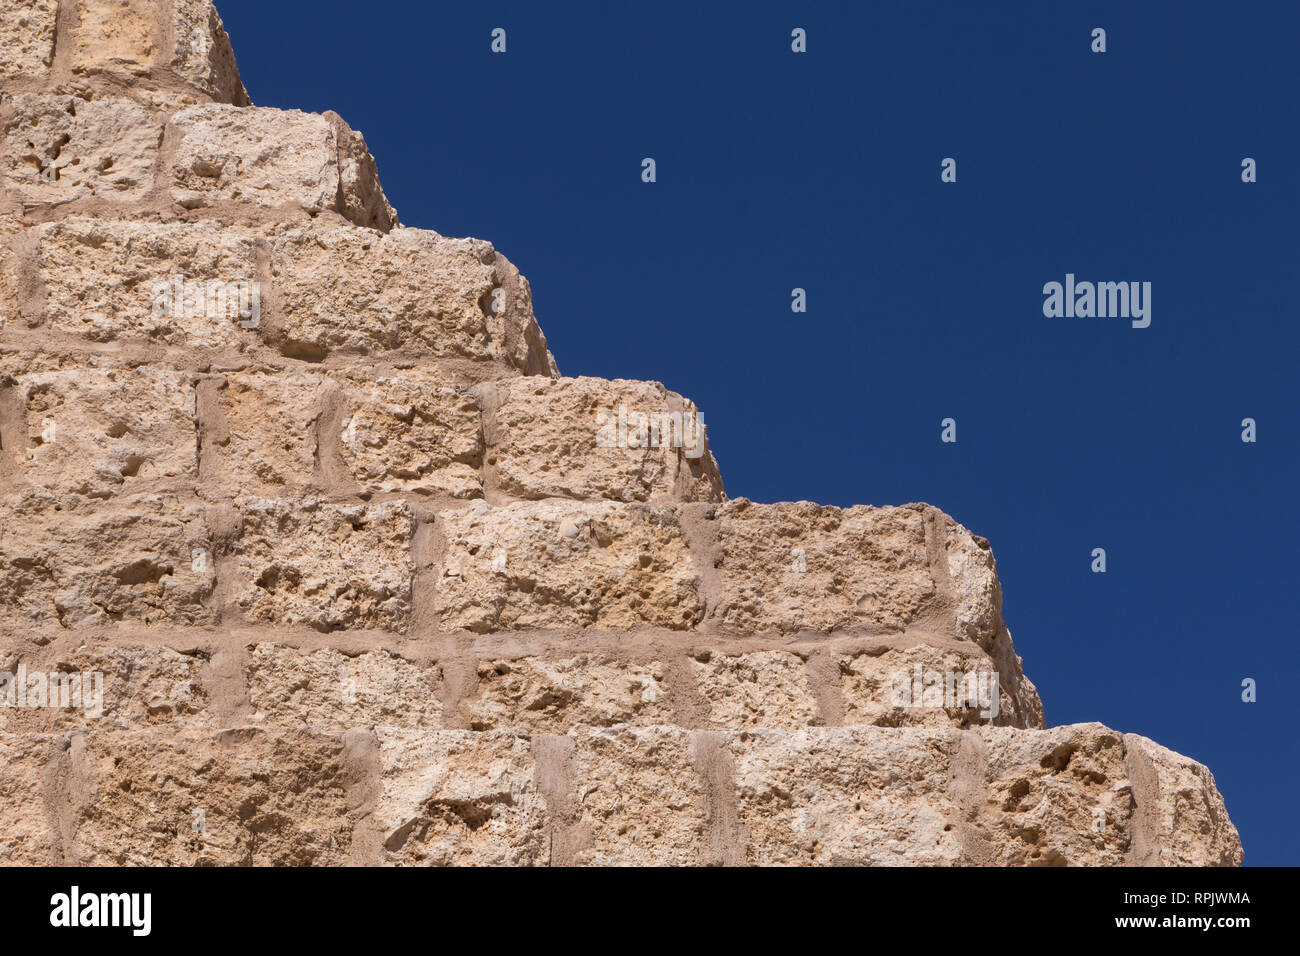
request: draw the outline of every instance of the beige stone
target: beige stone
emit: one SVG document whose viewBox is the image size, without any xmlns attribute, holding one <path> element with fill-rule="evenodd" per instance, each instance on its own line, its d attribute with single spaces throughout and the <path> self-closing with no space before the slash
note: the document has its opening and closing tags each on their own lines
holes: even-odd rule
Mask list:
<svg viewBox="0 0 1300 956">
<path fill-rule="evenodd" d="M 172 0 L 174 15 L 171 31 L 175 41 L 171 69 L 193 88 L 219 102 L 243 106 L 249 105 L 249 99 L 240 79 L 229 37 L 219 16 L 210 0 Z"/>
<path fill-rule="evenodd" d="M 198 209 L 220 202 L 238 202 L 274 208 L 291 208 L 313 215 L 336 206 L 340 187 L 337 149 L 333 127 L 324 117 L 295 110 L 287 111 L 211 104 L 192 107 L 171 116 L 169 130 L 177 143 L 168 173 L 171 199 L 186 209 Z"/>
<path fill-rule="evenodd" d="M 454 731 L 422 732 L 384 728 L 379 731 L 381 791 L 373 817 L 382 834 L 385 862 L 397 865 L 439 865 L 533 866 L 549 864 L 548 812 L 536 784 L 533 760 L 528 739 L 514 733 Z"/>
<path fill-rule="evenodd" d="M 72 56 L 73 68 L 79 72 L 119 72 L 137 76 L 147 73 L 158 57 L 161 28 L 159 0 L 80 0 L 78 7 L 80 16 L 72 35 L 73 52 Z"/>
<path fill-rule="evenodd" d="M 920 506 L 877 508 L 864 506 L 842 509 L 803 502 L 762 505 L 740 498 L 718 506 L 714 520 L 721 549 L 720 573 L 725 595 L 710 615 L 722 626 L 742 632 L 832 631 L 857 626 L 883 631 L 901 630 L 916 618 L 937 593 L 928 565 L 923 512 Z"/>
<path fill-rule="evenodd" d="M 75 818 L 70 846 L 71 861 L 83 866 L 338 865 L 348 863 L 354 819 L 350 817 L 341 738 L 298 732 L 241 728 L 216 732 L 151 730 L 95 732 L 73 742 L 72 760 L 83 765 L 89 791 Z"/>
<path fill-rule="evenodd" d="M 328 111 L 323 115 L 334 124 L 339 149 L 339 173 L 341 184 L 339 212 L 350 221 L 360 226 L 387 231 L 399 225 L 397 213 L 388 202 L 381 185 L 376 164 L 361 133 L 352 129 L 335 113 Z"/>
<path fill-rule="evenodd" d="M 1007 725 L 1021 727 L 1041 727 L 1043 722 L 1021 708 L 1002 681 L 992 660 L 977 650 L 965 653 L 923 645 L 900 649 L 886 649 L 840 656 L 838 661 L 843 708 L 842 725 L 870 724 L 877 726 L 944 726 Z"/>
<path fill-rule="evenodd" d="M 1098 724 L 1084 724 L 1022 734 L 1002 728 L 978 728 L 985 750 L 986 800 L 974 826 L 996 865 L 1037 866 L 1082 865 L 1124 865 L 1131 838 L 1133 794 L 1125 769 L 1125 752 L 1123 736 Z"/>
<path fill-rule="evenodd" d="M 636 866 L 671 866 L 696 865 L 706 862 L 710 841 L 704 784 L 692 761 L 689 734 L 678 727 L 619 727 L 579 732 L 571 758 L 573 783 L 584 845 L 577 853 L 575 862 L 580 865 Z"/>
<path fill-rule="evenodd" d="M 740 825 L 747 834 L 746 862 L 761 865 L 951 865 L 963 859 L 957 824 L 961 812 L 947 794 L 952 752 L 952 731 L 945 729 L 855 727 L 851 728 L 812 728 L 789 731 L 761 729 L 739 733 L 728 744 L 734 760 Z"/>
<path fill-rule="evenodd" d="M 154 170 L 162 137 L 162 124 L 140 105 L 124 102 L 89 102 L 78 97 L 18 94 L 5 98 L 0 114 L 3 118 L 3 150 L 0 154 L 0 173 L 7 188 L 28 205 L 59 204 L 92 198 L 124 203 L 142 203 L 154 185 Z"/>
<path fill-rule="evenodd" d="M 367 491 L 450 495 L 457 498 L 482 498 L 483 490 L 479 469 L 484 450 L 479 402 L 463 388 L 442 384 L 444 378 L 418 369 L 377 376 L 357 373 L 341 378 L 344 406 L 340 440 L 344 460 L 353 479 Z"/>
<path fill-rule="evenodd" d="M 209 225 L 162 225 L 77 218 L 38 227 L 37 265 L 45 291 L 44 318 L 56 331 L 79 334 L 97 342 L 138 339 L 194 348 L 240 349 L 242 341 L 237 296 L 216 293 L 242 282 L 257 281 L 253 239 Z M 182 295 L 172 294 L 177 276 L 182 280 Z"/>
<path fill-rule="evenodd" d="M 442 512 L 437 521 L 446 539 L 446 553 L 434 597 L 443 628 L 478 631 L 589 626 L 626 630 L 649 626 L 680 630 L 691 627 L 703 614 L 694 565 L 672 510 L 637 505 L 549 501 L 512 504 L 494 509 L 478 501 L 465 510 Z"/>
<path fill-rule="evenodd" d="M 15 735 L 0 733 L 0 866 L 51 866 L 62 862 L 58 833 L 54 829 L 46 811 L 44 780 L 47 764 L 56 756 L 58 742 L 49 736 L 33 734 Z"/>
<path fill-rule="evenodd" d="M 20 76 L 39 77 L 47 72 L 52 61 L 55 39 L 55 28 L 58 0 L 0 0 L 0 80 L 7 80 Z"/>
<path fill-rule="evenodd" d="M 136 729 L 153 726 L 204 726 L 213 723 L 208 692 L 202 677 L 204 658 L 202 652 L 183 653 L 161 646 L 110 646 L 98 643 L 51 655 L 15 654 L 7 664 L 0 652 L 0 668 L 16 674 L 18 665 L 24 665 L 29 679 L 35 674 L 58 694 L 47 691 L 48 706 L 0 709 L 0 729 L 12 732 L 59 732 L 96 728 Z"/>
<path fill-rule="evenodd" d="M 105 498 L 160 485 L 192 483 L 197 477 L 196 395 L 191 375 L 143 366 L 135 369 L 79 370 L 40 373 L 20 378 L 17 387 L 26 416 L 25 447 L 13 449 L 24 480 L 47 491 L 69 492 L 92 498 Z"/>
<path fill-rule="evenodd" d="M 226 374 L 226 386 L 217 392 L 222 422 L 207 436 L 215 455 L 216 481 L 221 487 L 242 493 L 274 496 L 301 493 L 312 483 L 319 446 L 318 423 L 331 382 L 323 376 L 305 372 L 278 374 L 252 371 Z"/>
<path fill-rule="evenodd" d="M 477 669 L 477 683 L 473 698 L 466 704 L 471 727 L 476 730 L 513 728 L 525 732 L 564 734 L 579 726 L 607 727 L 623 724 L 663 724 L 672 720 L 666 692 L 666 670 L 660 661 L 641 664 L 623 662 L 598 654 L 582 654 L 553 660 L 534 657 L 479 662 Z"/>
<path fill-rule="evenodd" d="M 1237 830 L 1230 820 L 1212 774 L 1206 766 L 1136 734 L 1124 734 L 1123 738 L 1128 775 L 1132 781 L 1135 801 L 1135 833 L 1129 865 L 1152 866 L 1241 866 L 1244 852 Z"/>
<path fill-rule="evenodd" d="M 819 722 L 818 706 L 808 678 L 804 660 L 792 653 L 781 651 L 756 651 L 737 655 L 714 653 L 699 654 L 691 663 L 697 686 L 709 709 L 708 719 L 711 725 L 729 729 L 752 727 L 803 727 Z"/>
<path fill-rule="evenodd" d="M 238 585 L 237 604 L 251 620 L 267 623 L 303 625 L 325 632 L 349 629 L 381 629 L 405 632 L 410 618 L 413 565 L 411 550 L 414 521 L 409 506 L 399 502 L 365 505 L 337 505 L 313 499 L 295 500 L 252 498 L 242 502 L 243 530 L 237 549 Z"/>
<path fill-rule="evenodd" d="M 384 727 L 432 730 L 440 728 L 442 677 L 440 667 L 419 665 L 382 649 L 349 656 L 329 647 L 311 651 L 262 642 L 250 649 L 247 666 L 249 698 L 256 719 L 274 725 L 341 733 L 353 729 Z"/>
<path fill-rule="evenodd" d="M 626 501 L 676 500 L 689 501 L 719 501 L 723 499 L 722 481 L 706 440 L 707 429 L 694 404 L 654 383 L 586 378 L 552 380 L 541 376 L 501 381 L 484 392 L 494 404 L 490 462 L 503 493 L 525 499 L 556 497 Z"/>
<path fill-rule="evenodd" d="M 471 239 L 448 239 L 430 231 L 400 228 L 386 234 L 354 228 L 292 230 L 272 242 L 272 274 L 276 283 L 279 304 L 274 341 L 288 355 L 317 359 L 337 350 L 362 353 L 401 350 L 403 355 L 424 355 L 480 361 L 497 360 L 521 369 L 520 356 L 509 348 L 514 326 L 491 327 L 488 310 L 496 278 L 496 255 L 490 243 Z M 530 314 L 519 321 L 533 322 Z"/>
<path fill-rule="evenodd" d="M 56 498 L 42 492 L 0 498 L 0 619 L 13 625 L 71 627 L 119 622 L 138 624 L 202 625 L 211 622 L 212 614 L 206 604 L 214 583 L 212 549 L 203 509 L 166 495 L 139 495 L 126 503 L 110 505 L 90 499 Z"/>
</svg>

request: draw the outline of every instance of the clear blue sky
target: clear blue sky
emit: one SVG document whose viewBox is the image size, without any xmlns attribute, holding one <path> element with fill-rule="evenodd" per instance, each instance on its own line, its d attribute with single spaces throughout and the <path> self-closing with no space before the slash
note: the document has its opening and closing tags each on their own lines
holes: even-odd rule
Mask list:
<svg viewBox="0 0 1300 956">
<path fill-rule="evenodd" d="M 338 113 L 366 135 L 403 224 L 489 239 L 531 279 L 537 313 L 564 374 L 657 379 L 699 403 L 731 497 L 841 504 L 930 501 L 993 543 L 1005 592 L 1005 615 L 1052 725 L 1091 720 L 1151 737 L 1212 767 L 1252 864 L 1300 864 L 1296 811 L 1297 565 L 1297 356 L 1300 345 L 1299 6 L 1293 3 L 1102 2 L 686 3 L 491 3 L 217 0 L 255 104 Z M 1044 318 L 1042 286 L 1070 272 L 1082 280 L 1152 282 L 1152 326 L 1140 330 L 1119 319 Z M 507 54 L 489 52 L 492 28 L 507 29 Z M 957 419 L 958 443 L 940 443 L 942 418 Z M 807 29 L 808 53 L 790 52 L 792 28 Z M 791 314 L 793 287 L 807 289 L 808 313 Z M 942 158 L 956 158 L 958 182 L 940 183 Z M 1090 52 L 1092 28 L 1107 29 L 1107 53 Z M 1257 159 L 1258 183 L 1241 182 L 1242 158 Z M 657 159 L 658 182 L 641 182 L 642 158 Z M 1258 421 L 1258 443 L 1240 441 L 1244 417 Z M 1108 573 L 1090 572 L 1095 547 L 1107 549 Z M 1240 701 L 1245 677 L 1258 680 L 1258 703 Z"/>
</svg>

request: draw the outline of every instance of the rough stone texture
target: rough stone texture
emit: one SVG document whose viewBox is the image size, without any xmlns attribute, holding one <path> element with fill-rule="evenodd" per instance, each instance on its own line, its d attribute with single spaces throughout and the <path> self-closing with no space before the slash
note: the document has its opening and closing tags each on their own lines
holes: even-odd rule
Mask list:
<svg viewBox="0 0 1300 956">
<path fill-rule="evenodd" d="M 409 507 L 397 501 L 374 505 L 335 505 L 312 499 L 295 501 L 255 498 L 242 502 L 243 529 L 236 556 L 239 577 L 238 606 L 253 621 L 304 625 L 325 632 L 349 629 L 381 629 L 404 632 L 409 623 L 413 566 L 410 549 L 413 521 Z"/>
<path fill-rule="evenodd" d="M 692 762 L 688 732 L 672 727 L 621 727 L 578 733 L 572 757 L 574 786 L 585 844 L 573 861 L 580 865 L 625 865 L 678 866 L 705 863 L 709 839 L 705 787 Z"/>
<path fill-rule="evenodd" d="M 991 545 L 930 505 L 840 508 L 727 500 L 714 455 L 675 423 L 699 421 L 694 404 L 657 383 L 559 377 L 523 274 L 487 241 L 400 227 L 363 137 L 336 114 L 250 108 L 224 27 L 206 0 L 0 0 L 0 757 L 0 864 L 181 865 L 1239 865 L 1243 850 L 1208 768 L 1141 737 L 1090 724 L 1051 728 L 1010 636 Z M 997 710 L 944 693 L 970 674 L 997 679 Z"/>
<path fill-rule="evenodd" d="M 279 375 L 254 372 L 228 373 L 225 386 L 217 393 L 222 422 L 208 433 L 218 488 L 265 496 L 303 493 L 313 479 L 318 450 L 317 424 L 329 382 L 323 376 L 301 372 Z"/>
<path fill-rule="evenodd" d="M 58 0 L 0 0 L 0 54 L 0 80 L 7 80 L 15 76 L 44 74 L 50 66 L 54 50 L 55 28 Z"/>
<path fill-rule="evenodd" d="M 465 389 L 442 384 L 442 378 L 413 371 L 374 377 L 359 372 L 341 380 L 344 407 L 340 438 L 344 461 L 353 479 L 367 491 L 449 495 L 458 498 L 482 498 L 483 491 L 479 468 L 484 452 L 479 404 Z"/>
<path fill-rule="evenodd" d="M 804 502 L 763 505 L 737 499 L 718 506 L 715 517 L 722 555 L 719 570 L 725 582 L 725 597 L 712 614 L 724 627 L 741 632 L 764 631 L 787 633 L 804 629 L 831 631 L 862 625 L 882 630 L 901 630 L 914 620 L 937 591 L 929 567 L 922 507 L 874 508 L 865 506 L 843 509 Z M 798 550 L 803 551 L 803 571 L 797 570 Z"/>
<path fill-rule="evenodd" d="M 169 173 L 171 197 L 188 210 L 223 201 L 248 202 L 272 207 L 293 206 L 312 215 L 333 207 L 339 191 L 338 157 L 331 125 L 321 116 L 301 112 L 237 107 L 217 104 L 192 107 L 171 117 L 170 131 L 177 141 Z"/>
<path fill-rule="evenodd" d="M 583 655 L 551 661 L 534 657 L 480 662 L 476 669 L 477 683 L 474 695 L 466 704 L 472 729 L 516 728 L 524 732 L 563 734 L 579 726 L 605 727 L 623 724 L 667 724 L 672 716 L 666 702 L 666 673 L 663 663 L 629 664 L 600 654 Z"/>
<path fill-rule="evenodd" d="M 219 313 L 205 294 L 200 302 L 196 283 L 256 281 L 253 240 L 209 225 L 166 225 L 73 218 L 37 228 L 37 267 L 44 286 L 44 318 L 54 330 L 82 335 L 96 342 L 139 339 L 195 348 L 240 348 L 241 340 L 240 320 L 233 312 Z M 181 303 L 165 302 L 161 292 L 180 275 L 186 284 Z"/>
<path fill-rule="evenodd" d="M 5 186 L 28 205 L 58 204 L 94 198 L 132 204 L 144 200 L 152 188 L 163 128 L 145 108 L 130 102 L 91 102 L 75 97 L 17 93 L 0 100 L 0 113 L 4 143 L 0 166 Z"/>
<path fill-rule="evenodd" d="M 545 865 L 550 862 L 546 806 L 534 779 L 534 764 L 528 738 L 507 732 L 447 731 L 428 733 L 384 729 L 379 735 L 381 790 L 374 816 L 382 835 L 384 860 L 395 865 L 465 865 L 522 866 Z"/>
<path fill-rule="evenodd" d="M 741 655 L 704 654 L 692 662 L 699 691 L 709 705 L 709 723 L 722 728 L 759 727 L 802 727 L 818 722 L 818 707 L 806 674 L 804 661 L 798 655 L 779 651 L 759 651 Z"/>
<path fill-rule="evenodd" d="M 932 865 L 961 863 L 962 850 L 956 822 L 960 814 L 947 792 L 952 752 L 951 731 L 859 727 L 839 729 L 812 728 L 784 732 L 765 728 L 738 734 L 729 744 L 736 766 L 740 822 L 748 834 L 746 862 L 764 865 Z"/>
<path fill-rule="evenodd" d="M 217 732 L 166 733 L 159 731 L 93 733 L 73 741 L 71 759 L 79 765 L 84 802 L 75 815 L 69 856 L 83 866 L 323 865 L 347 863 L 351 840 L 342 745 L 340 738 L 287 731 L 271 733 L 255 729 L 236 729 Z"/>
<path fill-rule="evenodd" d="M 213 562 L 197 559 L 212 552 L 204 509 L 166 495 L 140 495 L 126 503 L 109 505 L 89 499 L 56 497 L 36 492 L 0 498 L 0 621 L 14 625 L 73 627 L 114 622 L 190 626 L 210 623 L 212 615 L 205 603 L 214 585 Z"/>
<path fill-rule="evenodd" d="M 494 407 L 490 460 L 502 493 L 527 500 L 562 496 L 580 499 L 722 501 L 722 480 L 706 442 L 706 427 L 692 403 L 654 383 L 587 378 L 561 379 L 524 378 L 499 383 L 484 396 Z"/>
<path fill-rule="evenodd" d="M 1139 735 L 1124 734 L 1127 766 L 1137 801 L 1137 830 L 1133 842 L 1132 864 L 1149 866 L 1240 866 L 1244 858 L 1238 832 L 1230 821 L 1212 774 L 1207 767 Z"/>
<path fill-rule="evenodd" d="M 217 12 L 209 0 L 172 0 L 174 12 L 171 31 L 175 41 L 171 69 L 188 85 L 220 103 L 249 106 L 249 99 L 240 79 L 231 43 Z"/>
<path fill-rule="evenodd" d="M 133 729 L 161 725 L 209 726 L 214 723 L 210 697 L 203 680 L 204 654 L 196 652 L 182 653 L 167 647 L 115 647 L 93 645 L 53 654 L 48 652 L 8 655 L 0 650 L 0 669 L 16 674 L 19 663 L 25 664 L 28 677 L 39 674 L 61 680 L 77 674 L 81 693 L 78 699 L 70 686 L 67 701 L 56 707 L 0 709 L 0 730 L 11 732 L 58 732 L 82 729 Z M 101 691 L 102 713 L 94 704 L 95 674 Z"/>
<path fill-rule="evenodd" d="M 310 652 L 274 644 L 259 644 L 251 648 L 246 668 L 250 702 L 256 719 L 274 725 L 341 733 L 354 729 L 371 729 L 382 726 L 413 729 L 438 729 L 441 725 L 441 674 L 439 668 L 422 666 L 382 650 L 349 656 L 329 647 Z"/>
<path fill-rule="evenodd" d="M 0 733 L 0 866 L 48 866 L 59 862 L 61 854 L 58 834 L 52 830 L 45 811 L 43 781 L 46 765 L 54 755 L 58 744 L 56 740 L 42 735 L 15 735 Z"/>
<path fill-rule="evenodd" d="M 295 230 L 273 241 L 271 268 L 279 299 L 275 342 L 289 356 L 320 358 L 338 349 L 353 352 L 401 350 L 404 355 L 418 354 L 483 361 L 495 359 L 520 367 L 519 356 L 508 351 L 509 341 L 490 327 L 488 308 L 495 283 L 494 251 L 490 243 L 471 239 L 448 239 L 429 231 L 400 228 L 386 234 L 348 228 L 322 229 Z"/>
<path fill-rule="evenodd" d="M 447 541 L 442 575 L 437 581 L 436 600 L 442 628 L 483 632 L 534 627 L 596 626 L 624 630 L 647 626 L 681 630 L 692 626 L 701 616 L 702 604 L 696 588 L 698 576 L 673 512 L 636 505 L 547 501 L 492 508 L 478 501 L 466 510 L 439 514 Z"/>
<path fill-rule="evenodd" d="M 147 368 L 111 370 L 72 370 L 23 376 L 16 386 L 26 417 L 25 442 L 13 450 L 24 480 L 45 490 L 69 492 L 91 498 L 105 498 L 163 484 L 194 481 L 197 477 L 196 395 L 190 374 Z"/>
</svg>

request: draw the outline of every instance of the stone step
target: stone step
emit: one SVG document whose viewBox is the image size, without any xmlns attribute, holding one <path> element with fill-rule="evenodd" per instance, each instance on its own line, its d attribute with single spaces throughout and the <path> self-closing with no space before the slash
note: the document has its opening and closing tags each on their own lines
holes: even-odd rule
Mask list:
<svg viewBox="0 0 1300 956">
<path fill-rule="evenodd" d="M 0 860 L 7 864 L 150 865 L 702 865 L 723 863 L 769 865 L 1237 865 L 1241 846 L 1208 769 L 1142 738 L 1090 723 L 1044 730 L 869 727 L 688 731 L 674 725 L 578 727 L 566 735 L 380 727 L 337 734 L 243 725 L 222 729 L 91 729 L 64 734 L 0 734 Z"/>
</svg>

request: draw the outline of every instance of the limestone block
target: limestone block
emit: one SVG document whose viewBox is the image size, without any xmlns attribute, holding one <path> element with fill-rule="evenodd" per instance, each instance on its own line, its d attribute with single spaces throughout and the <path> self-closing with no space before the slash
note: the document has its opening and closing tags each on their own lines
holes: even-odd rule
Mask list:
<svg viewBox="0 0 1300 956">
<path fill-rule="evenodd" d="M 139 495 L 125 503 L 109 505 L 94 500 L 54 497 L 43 492 L 0 498 L 0 621 L 17 624 L 71 627 L 119 622 L 137 624 L 202 625 L 212 622 L 211 610 L 205 605 L 214 583 L 211 543 L 203 509 L 167 495 Z"/>
<path fill-rule="evenodd" d="M 313 479 L 318 449 L 317 423 L 331 382 L 323 376 L 306 372 L 275 374 L 254 370 L 226 374 L 226 386 L 217 393 L 222 422 L 206 439 L 212 443 L 218 485 L 237 493 L 276 496 L 303 492 Z"/>
<path fill-rule="evenodd" d="M 61 862 L 59 836 L 47 818 L 44 781 L 46 765 L 57 753 L 57 741 L 47 736 L 35 734 L 12 735 L 0 733 L 0 866 L 51 866 Z"/>
<path fill-rule="evenodd" d="M 711 615 L 723 626 L 742 632 L 832 631 L 858 625 L 884 631 L 904 629 L 937 593 L 928 565 L 923 513 L 919 506 L 877 508 L 865 506 L 842 509 L 803 502 L 762 505 L 740 498 L 718 506 L 715 519 L 722 556 L 719 566 L 725 595 Z"/>
<path fill-rule="evenodd" d="M 781 651 L 756 651 L 743 654 L 702 653 L 691 662 L 698 689 L 708 706 L 710 724 L 727 729 L 754 727 L 802 727 L 819 722 L 817 702 L 810 685 L 804 661 L 797 654 Z"/>
<path fill-rule="evenodd" d="M 380 649 L 350 656 L 331 648 L 308 651 L 270 643 L 259 643 L 250 649 L 247 667 L 249 700 L 257 719 L 275 725 L 341 733 L 356 728 L 388 727 L 435 730 L 441 726 L 441 670 L 436 666 L 422 666 Z"/>
<path fill-rule="evenodd" d="M 325 632 L 349 629 L 382 629 L 403 633 L 410 620 L 413 564 L 410 547 L 415 523 L 409 507 L 400 501 L 368 505 L 329 504 L 315 499 L 291 500 L 252 498 L 242 501 L 243 531 L 237 549 L 238 605 L 251 620 L 282 625 L 303 625 Z"/>
<path fill-rule="evenodd" d="M 516 728 L 522 732 L 564 734 L 578 726 L 608 727 L 623 724 L 664 724 L 672 720 L 665 688 L 666 672 L 663 663 L 634 664 L 618 661 L 601 654 L 583 654 L 554 660 L 535 657 L 481 661 L 477 668 L 477 689 L 467 705 L 471 727 L 476 730 Z"/>
<path fill-rule="evenodd" d="M 547 865 L 550 858 L 546 805 L 535 783 L 535 770 L 528 738 L 508 732 L 435 731 L 425 732 L 385 728 L 379 731 L 382 790 L 374 816 L 383 835 L 385 860 L 396 865 L 456 865 L 523 866 Z"/>
<path fill-rule="evenodd" d="M 494 423 L 490 460 L 503 493 L 525 499 L 556 497 L 626 501 L 674 500 L 689 501 L 721 501 L 724 493 L 716 462 L 707 448 L 705 424 L 692 403 L 654 383 L 586 378 L 554 380 L 533 376 L 496 383 Z"/>
<path fill-rule="evenodd" d="M 243 292 L 256 286 L 254 239 L 210 225 L 167 225 L 74 218 L 38 227 L 37 267 L 45 289 L 44 318 L 54 330 L 82 335 L 97 342 L 139 339 L 195 348 L 240 348 L 241 341 L 241 309 Z"/>
<path fill-rule="evenodd" d="M 348 862 L 353 821 L 349 816 L 342 739 L 292 731 L 241 728 L 216 732 L 102 731 L 86 734 L 83 745 L 74 739 L 74 759 L 84 762 L 91 790 L 74 823 L 70 855 L 82 866 L 266 866 L 342 865 Z"/>
<path fill-rule="evenodd" d="M 143 367 L 130 369 L 82 369 L 24 375 L 16 385 L 26 416 L 25 446 L 13 450 L 24 480 L 43 489 L 99 498 L 128 493 L 157 482 L 193 482 L 197 477 L 196 395 L 191 375 L 170 370 Z"/>
<path fill-rule="evenodd" d="M 443 629 L 477 631 L 584 626 L 629 630 L 648 625 L 677 630 L 691 628 L 702 615 L 696 571 L 673 511 L 640 505 L 547 501 L 515 503 L 494 509 L 479 501 L 464 510 L 443 512 L 437 519 L 447 541 L 443 572 L 436 585 L 435 601 Z"/>
<path fill-rule="evenodd" d="M 55 39 L 55 28 L 58 0 L 0 0 L 0 82 L 21 76 L 39 77 L 47 73 L 52 61 Z"/>
</svg>

